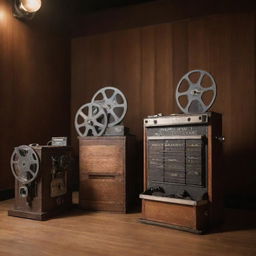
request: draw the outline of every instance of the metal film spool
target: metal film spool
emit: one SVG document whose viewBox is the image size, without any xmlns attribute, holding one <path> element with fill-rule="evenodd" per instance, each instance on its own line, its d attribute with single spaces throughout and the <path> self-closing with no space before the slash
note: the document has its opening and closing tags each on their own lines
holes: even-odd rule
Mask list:
<svg viewBox="0 0 256 256">
<path fill-rule="evenodd" d="M 216 84 L 211 74 L 203 70 L 192 70 L 184 75 L 179 82 L 177 87 L 176 90 L 176 102 L 179 107 L 183 113 L 188 114 L 197 114 L 206 112 L 212 105 L 216 97 Z M 205 104 L 203 101 L 202 97 L 204 93 L 209 91 L 212 91 L 213 93 L 212 97 L 209 103 L 210 104 Z M 203 87 L 202 84 L 203 78 L 208 76 L 212 84 L 208 87 Z M 188 83 L 189 87 L 186 91 L 182 92 L 179 91 L 180 87 L 185 79 Z M 192 82 L 189 76 L 194 73 L 199 73 L 199 78 L 196 82 Z M 188 101 L 185 107 L 182 106 L 180 102 L 180 97 L 183 96 L 187 96 Z"/>
<path fill-rule="evenodd" d="M 75 118 L 75 127 L 77 132 L 81 137 L 93 135 L 94 136 L 101 136 L 104 132 L 107 126 L 107 115 L 103 107 L 100 105 L 96 103 L 89 103 L 82 105 L 77 112 Z"/>
<path fill-rule="evenodd" d="M 114 87 L 104 87 L 96 92 L 92 99 L 92 102 L 100 104 L 107 112 L 108 120 L 108 127 L 112 127 L 120 123 L 123 119 L 127 111 L 127 101 L 123 93 L 118 89 Z"/>
<path fill-rule="evenodd" d="M 21 145 L 21 146 L 15 148 L 12 154 L 10 163 L 12 172 L 14 176 L 17 180 L 23 184 L 27 184 L 30 183 L 35 180 L 38 174 L 39 170 L 39 158 L 36 152 L 29 146 L 25 145 Z"/>
</svg>

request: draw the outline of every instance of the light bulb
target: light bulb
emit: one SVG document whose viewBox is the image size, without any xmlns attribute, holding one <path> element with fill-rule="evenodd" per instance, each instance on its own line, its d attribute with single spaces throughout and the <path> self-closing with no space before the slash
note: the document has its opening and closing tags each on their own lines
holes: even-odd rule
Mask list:
<svg viewBox="0 0 256 256">
<path fill-rule="evenodd" d="M 41 6 L 41 0 L 20 0 L 20 8 L 27 12 L 32 13 L 33 13 L 39 10 Z"/>
</svg>

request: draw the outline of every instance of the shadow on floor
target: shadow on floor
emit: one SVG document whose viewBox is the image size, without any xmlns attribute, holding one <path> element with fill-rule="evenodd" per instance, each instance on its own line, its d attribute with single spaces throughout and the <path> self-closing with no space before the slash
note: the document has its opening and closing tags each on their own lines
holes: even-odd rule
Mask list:
<svg viewBox="0 0 256 256">
<path fill-rule="evenodd" d="M 100 213 L 102 211 L 92 211 L 81 209 L 78 204 L 73 204 L 72 208 L 71 209 L 66 211 L 61 214 L 57 215 L 58 216 L 53 217 L 54 219 L 63 218 L 67 218 L 79 216 L 85 216 L 92 215 L 96 213 Z M 141 212 L 142 211 L 138 208 L 132 210 L 128 212 L 126 213 L 128 214 L 136 214 Z M 118 212 L 114 212 L 104 211 L 105 213 L 112 214 L 121 214 Z M 123 214 L 125 213 L 120 213 Z"/>
<path fill-rule="evenodd" d="M 211 229 L 209 233 L 217 233 L 242 230 L 247 230 L 256 229 L 256 210 L 233 209 L 227 208 L 226 207 L 225 211 L 224 222 L 218 226 L 214 228 Z"/>
</svg>

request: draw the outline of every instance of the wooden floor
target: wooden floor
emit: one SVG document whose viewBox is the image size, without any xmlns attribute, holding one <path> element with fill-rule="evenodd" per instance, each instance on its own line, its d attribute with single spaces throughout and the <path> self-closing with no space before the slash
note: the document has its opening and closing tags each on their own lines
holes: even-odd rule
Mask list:
<svg viewBox="0 0 256 256">
<path fill-rule="evenodd" d="M 52 256 L 64 255 L 71 256 L 88 255 L 117 256 L 154 255 L 161 256 L 170 255 L 177 256 L 181 255 L 188 256 L 214 255 L 215 256 L 226 255 L 256 256 L 256 225 L 251 221 L 256 219 L 256 214 L 252 211 L 246 213 L 240 210 L 232 210 L 227 211 L 227 219 L 225 225 L 210 234 L 202 235 L 197 235 L 175 230 L 138 223 L 139 213 L 126 214 L 114 214 L 102 212 L 85 212 L 79 209 L 75 209 L 68 213 L 57 218 L 42 222 L 12 217 L 7 216 L 7 210 L 12 206 L 13 200 L 9 200 L 0 202 L 0 255 L 9 256 Z"/>
</svg>

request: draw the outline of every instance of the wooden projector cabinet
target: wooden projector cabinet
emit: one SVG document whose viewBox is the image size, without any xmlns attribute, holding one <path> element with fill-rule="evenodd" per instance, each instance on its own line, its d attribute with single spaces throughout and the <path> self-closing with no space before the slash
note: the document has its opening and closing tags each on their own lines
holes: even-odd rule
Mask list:
<svg viewBox="0 0 256 256">
<path fill-rule="evenodd" d="M 15 182 L 15 196 L 14 207 L 8 211 L 8 215 L 18 217 L 28 218 L 36 220 L 46 220 L 61 213 L 66 210 L 72 207 L 72 188 L 71 179 L 72 175 L 71 158 L 71 147 L 61 146 L 33 146 L 34 153 L 38 155 L 40 164 L 39 172 L 35 180 L 26 185 L 29 191 L 27 197 L 24 197 L 21 192 L 24 188 L 26 186 L 16 179 Z"/>
<path fill-rule="evenodd" d="M 148 224 L 154 224 L 197 233 L 201 233 L 205 231 L 210 227 L 221 221 L 223 208 L 222 195 L 222 167 L 223 163 L 222 158 L 222 118 L 220 114 L 214 113 L 204 113 L 206 114 L 188 115 L 175 115 L 163 117 L 151 118 L 144 119 L 144 193 L 140 195 L 142 202 L 142 217 L 141 221 Z"/>
<path fill-rule="evenodd" d="M 79 203 L 81 208 L 89 210 L 103 210 L 115 212 L 127 212 L 136 202 L 136 198 L 138 198 L 138 192 L 136 182 L 136 151 L 135 136 L 103 136 L 101 137 L 79 137 L 79 150 L 80 180 Z"/>
</svg>

